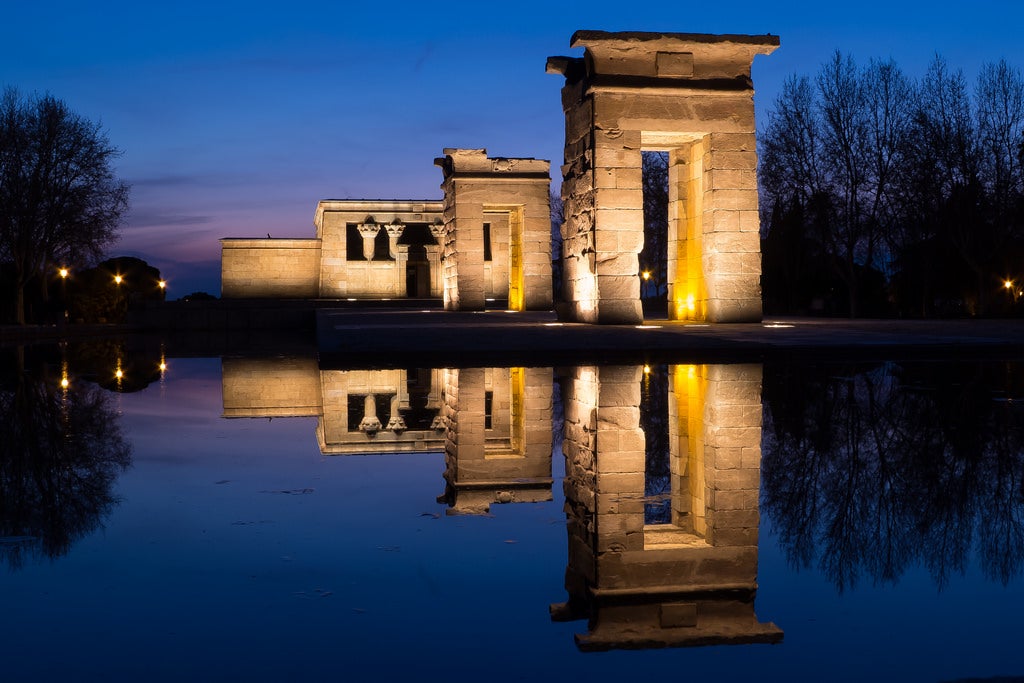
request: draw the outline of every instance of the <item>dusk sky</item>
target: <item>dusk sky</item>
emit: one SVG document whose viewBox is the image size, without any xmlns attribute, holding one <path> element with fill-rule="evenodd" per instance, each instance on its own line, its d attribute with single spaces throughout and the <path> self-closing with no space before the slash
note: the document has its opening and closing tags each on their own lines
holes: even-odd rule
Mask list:
<svg viewBox="0 0 1024 683">
<path fill-rule="evenodd" d="M 558 184 L 564 132 L 559 93 L 563 77 L 544 74 L 545 59 L 551 55 L 580 55 L 567 46 L 574 30 L 777 34 L 782 47 L 753 63 L 759 126 L 787 75 L 813 72 L 838 48 L 865 64 L 871 57 L 892 58 L 911 76 L 919 76 L 938 51 L 973 84 L 980 63 L 1002 59 L 1024 68 L 1024 3 L 1014 0 L 963 3 L 868 1 L 854 3 L 804 2 L 537 2 L 298 2 L 274 4 L 182 0 L 166 6 L 124 2 L 7 2 L 0 48 L 0 86 L 14 86 L 24 93 L 49 92 L 86 117 L 101 122 L 112 143 L 123 151 L 117 172 L 132 185 L 131 210 L 110 255 L 135 255 L 158 267 L 170 282 L 169 299 L 201 289 L 219 295 L 219 237 L 313 237 L 313 214 L 318 200 L 354 198 L 440 198 L 441 172 L 431 164 L 445 147 L 487 148 L 489 154 L 549 159 Z"/>
</svg>

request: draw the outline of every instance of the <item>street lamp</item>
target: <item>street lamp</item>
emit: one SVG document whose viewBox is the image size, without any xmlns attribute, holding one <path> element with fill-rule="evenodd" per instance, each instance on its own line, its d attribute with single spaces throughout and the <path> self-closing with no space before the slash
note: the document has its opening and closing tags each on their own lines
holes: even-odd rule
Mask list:
<svg viewBox="0 0 1024 683">
<path fill-rule="evenodd" d="M 118 274 L 114 276 L 114 280 L 115 284 L 119 285 L 122 284 L 123 280 L 122 276 Z"/>
<path fill-rule="evenodd" d="M 68 318 L 68 311 L 66 295 L 66 281 L 70 272 L 67 267 L 62 267 L 57 271 L 61 279 L 61 303 L 63 310 L 63 317 L 65 323 Z"/>
</svg>

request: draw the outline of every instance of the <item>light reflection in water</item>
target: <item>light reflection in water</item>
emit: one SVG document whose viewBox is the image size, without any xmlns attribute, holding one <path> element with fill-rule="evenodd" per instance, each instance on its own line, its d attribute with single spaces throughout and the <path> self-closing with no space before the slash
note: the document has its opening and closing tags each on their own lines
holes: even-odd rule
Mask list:
<svg viewBox="0 0 1024 683">
<path fill-rule="evenodd" d="M 123 478 L 125 502 L 111 512 L 107 532 L 79 542 L 93 559 L 133 527 L 143 533 L 108 562 L 126 563 L 221 633 L 287 642 L 282 624 L 305 641 L 341 636 L 364 652 L 345 655 L 364 664 L 399 620 L 428 631 L 432 615 L 445 614 L 446 632 L 466 628 L 487 653 L 490 640 L 563 653 L 568 619 L 582 650 L 779 641 L 783 633 L 760 615 L 787 629 L 786 644 L 766 650 L 733 649 L 732 668 L 750 662 L 747 676 L 788 673 L 810 643 L 835 657 L 846 651 L 819 641 L 830 633 L 843 643 L 856 636 L 844 630 L 851 606 L 819 593 L 802 614 L 795 605 L 818 569 L 836 586 L 872 596 L 856 580 L 894 582 L 922 562 L 940 586 L 958 592 L 958 574 L 974 562 L 1002 584 L 1020 575 L 1022 418 L 1016 396 L 1023 395 L 1019 365 L 953 366 L 934 374 L 915 364 L 841 367 L 663 364 L 575 367 L 348 370 L 322 368 L 309 358 L 225 359 L 214 412 L 175 391 L 191 362 L 174 360 L 172 373 L 152 373 L 167 411 L 158 418 L 169 439 L 150 437 L 153 393 L 142 392 L 124 405 L 127 420 L 142 464 Z M 58 395 L 61 377 L 92 387 L 107 364 L 82 365 L 72 351 L 65 366 L 56 361 L 50 385 Z M 713 674 L 723 663 L 687 652 L 686 659 L 644 660 L 651 671 Z M 632 671 L 637 662 L 589 658 L 549 665 L 557 670 Z M 53 565 L 63 583 L 75 587 L 82 560 L 74 550 Z M 203 626 L 180 621 L 164 639 L 200 646 Z M 780 573 L 774 529 L 786 560 L 810 570 L 806 580 Z M 965 659 L 956 669 L 945 658 L 942 673 L 995 673 Z M 359 429 L 370 398 L 381 428 L 373 434 Z M 4 591 L 11 614 L 27 620 L 30 606 Z M 480 612 L 481 595 L 496 603 L 507 626 Z M 261 620 L 245 606 L 274 605 L 278 619 Z M 124 368 L 157 367 L 160 356 L 146 364 L 126 354 Z M 421 662 L 445 642 L 443 636 L 418 654 Z M 150 611 L 172 610 L 155 594 Z M 883 647 L 870 636 L 855 649 Z M 265 662 L 270 646 L 248 656 Z M 21 576 L 42 572 L 26 561 Z M 985 649 L 983 642 L 946 647 Z M 431 505 L 440 485 L 442 509 Z M 402 645 L 415 660 L 417 644 Z M 189 601 L 193 592 L 211 604 Z M 853 664 L 848 679 L 864 672 Z"/>
</svg>

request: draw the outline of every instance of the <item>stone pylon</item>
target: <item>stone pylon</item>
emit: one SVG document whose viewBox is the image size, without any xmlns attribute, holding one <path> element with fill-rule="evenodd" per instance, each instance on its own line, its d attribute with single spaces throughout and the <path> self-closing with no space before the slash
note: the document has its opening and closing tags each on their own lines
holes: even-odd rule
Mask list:
<svg viewBox="0 0 1024 683">
<path fill-rule="evenodd" d="M 669 153 L 668 295 L 668 318 L 731 322 L 755 322 L 761 320 L 760 253 L 755 134 L 751 64 L 755 55 L 771 53 L 780 43 L 776 36 L 579 31 L 572 36 L 571 48 L 584 47 L 583 58 L 550 57 L 547 72 L 565 75 L 562 99 L 566 122 L 562 193 L 565 220 L 562 227 L 566 317 L 578 322 L 631 323 L 642 321 L 639 254 L 644 242 L 642 155 L 645 150 Z"/>
<path fill-rule="evenodd" d="M 444 230 L 438 234 L 444 248 L 444 305 L 446 310 L 484 310 L 488 292 L 507 292 L 507 306 L 514 310 L 549 310 L 552 304 L 549 161 L 526 158 L 489 158 L 484 149 L 444 149 L 444 156 L 434 161 L 444 173 Z"/>
</svg>

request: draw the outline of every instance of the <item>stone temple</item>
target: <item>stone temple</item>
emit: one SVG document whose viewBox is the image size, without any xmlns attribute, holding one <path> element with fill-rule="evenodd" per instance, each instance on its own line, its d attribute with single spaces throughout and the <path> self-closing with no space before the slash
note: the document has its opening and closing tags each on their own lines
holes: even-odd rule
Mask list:
<svg viewBox="0 0 1024 683">
<path fill-rule="evenodd" d="M 780 45 L 778 36 L 578 31 L 569 44 L 584 51 L 582 57 L 549 57 L 546 71 L 564 76 L 562 103 L 566 121 L 562 190 L 562 289 L 556 293 L 552 287 L 549 161 L 530 158 L 489 157 L 484 149 L 446 149 L 435 162 L 443 174 L 442 200 L 323 200 L 315 212 L 315 239 L 222 239 L 222 298 L 311 298 L 364 300 L 441 298 L 446 310 L 484 310 L 491 301 L 515 310 L 557 310 L 562 318 L 573 322 L 627 324 L 642 322 L 640 255 L 644 242 L 642 152 L 656 151 L 668 154 L 667 317 L 671 320 L 758 322 L 761 318 L 761 271 L 752 64 L 755 55 L 770 53 Z"/>
</svg>

